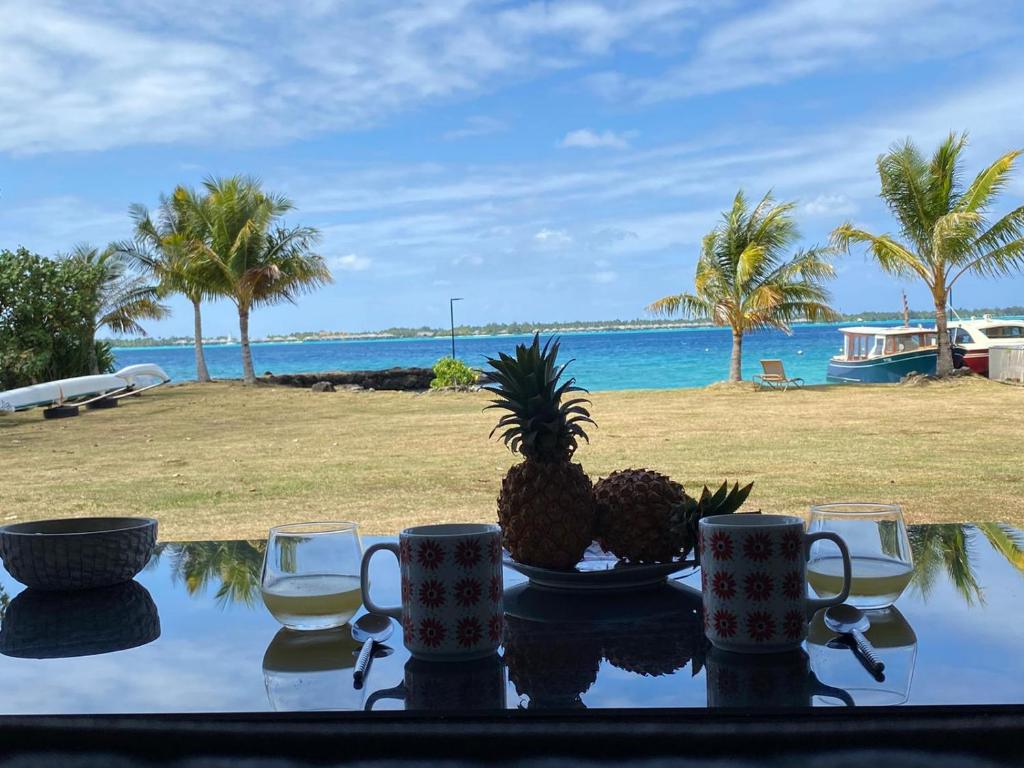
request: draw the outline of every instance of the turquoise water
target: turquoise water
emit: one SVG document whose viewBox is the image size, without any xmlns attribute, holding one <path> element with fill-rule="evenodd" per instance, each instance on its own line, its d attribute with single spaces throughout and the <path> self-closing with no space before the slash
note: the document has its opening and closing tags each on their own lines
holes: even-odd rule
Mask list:
<svg viewBox="0 0 1024 768">
<path fill-rule="evenodd" d="M 684 329 L 575 333 L 562 335 L 561 359 L 576 358 L 567 371 L 589 390 L 685 388 L 704 386 L 727 378 L 732 338 L 728 328 L 688 328 Z M 449 338 L 428 338 L 265 344 L 252 345 L 256 374 L 268 371 L 276 374 L 336 370 L 364 370 L 403 366 L 429 367 L 452 350 Z M 802 377 L 809 383 L 824 383 L 828 358 L 838 351 L 842 340 L 836 325 L 798 325 L 791 336 L 775 331 L 754 332 L 744 338 L 744 379 L 760 371 L 759 358 L 782 358 L 788 375 Z M 195 379 L 194 352 L 192 347 L 115 348 L 117 366 L 146 362 L 160 364 L 175 381 Z M 483 367 L 485 358 L 501 351 L 511 352 L 517 342 L 530 341 L 528 336 L 456 337 L 456 354 L 470 365 Z M 237 345 L 206 346 L 207 363 L 213 378 L 241 378 L 240 350 Z"/>
</svg>

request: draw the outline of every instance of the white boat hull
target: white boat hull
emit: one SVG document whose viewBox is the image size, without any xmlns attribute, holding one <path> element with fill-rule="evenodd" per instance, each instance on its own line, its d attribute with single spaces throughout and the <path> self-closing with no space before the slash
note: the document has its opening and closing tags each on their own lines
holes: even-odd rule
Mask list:
<svg viewBox="0 0 1024 768">
<path fill-rule="evenodd" d="M 148 386 L 169 382 L 170 378 L 161 367 L 155 364 L 136 364 L 121 369 L 112 374 L 127 381 L 130 386 Z"/>
<path fill-rule="evenodd" d="M 7 412 L 27 410 L 36 407 L 48 407 L 76 400 L 124 390 L 129 386 L 129 381 L 115 374 L 84 376 L 33 385 L 0 393 L 0 412 Z"/>
</svg>

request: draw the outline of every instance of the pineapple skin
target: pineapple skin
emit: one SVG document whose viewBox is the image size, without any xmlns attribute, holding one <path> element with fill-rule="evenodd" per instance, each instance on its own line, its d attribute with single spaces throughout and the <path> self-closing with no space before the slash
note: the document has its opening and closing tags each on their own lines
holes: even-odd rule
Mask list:
<svg viewBox="0 0 1024 768">
<path fill-rule="evenodd" d="M 598 540 L 603 548 L 621 558 L 636 563 L 649 563 L 670 561 L 681 551 L 679 536 L 672 530 L 672 508 L 684 501 L 685 495 L 682 485 L 659 473 L 648 469 L 626 469 L 613 472 L 595 484 L 593 493 L 596 507 Z"/>
<path fill-rule="evenodd" d="M 572 569 L 580 560 L 594 537 L 595 516 L 591 481 L 579 464 L 567 461 L 550 463 L 527 460 L 510 468 L 504 478 L 497 504 L 503 544 L 517 562 L 537 567 L 564 570 Z"/>
</svg>

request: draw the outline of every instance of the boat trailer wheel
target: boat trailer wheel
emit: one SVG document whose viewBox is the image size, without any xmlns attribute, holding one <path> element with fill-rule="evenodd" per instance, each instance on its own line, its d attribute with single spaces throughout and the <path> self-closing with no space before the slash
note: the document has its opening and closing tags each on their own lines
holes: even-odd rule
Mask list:
<svg viewBox="0 0 1024 768">
<path fill-rule="evenodd" d="M 43 415 L 45 419 L 56 419 L 73 417 L 79 415 L 79 407 L 71 405 L 64 405 L 48 408 L 43 411 Z"/>
<path fill-rule="evenodd" d="M 118 400 L 113 398 L 105 397 L 93 401 L 87 404 L 86 407 L 91 410 L 98 409 L 104 409 L 113 408 L 118 406 Z"/>
</svg>

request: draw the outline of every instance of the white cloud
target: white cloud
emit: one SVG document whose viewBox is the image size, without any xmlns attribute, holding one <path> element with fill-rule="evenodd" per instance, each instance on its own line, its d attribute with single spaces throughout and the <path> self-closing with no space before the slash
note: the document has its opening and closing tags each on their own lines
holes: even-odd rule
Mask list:
<svg viewBox="0 0 1024 768">
<path fill-rule="evenodd" d="M 507 130 L 508 126 L 505 122 L 493 117 L 483 116 L 472 116 L 467 119 L 462 127 L 445 132 L 442 137 L 446 140 L 455 140 L 489 135 Z"/>
<path fill-rule="evenodd" d="M 497 4 L 442 0 L 425 0 L 407 5 L 367 1 L 302 3 L 270 2 L 182 0 L 173 4 L 124 0 L 5 0 L 0 28 L 0 152 L 20 153 L 103 149 L 134 144 L 181 143 L 263 144 L 330 131 L 368 127 L 397 114 L 478 94 L 509 82 L 560 69 L 583 66 L 617 48 L 635 48 L 635 40 L 663 40 L 687 24 L 689 0 L 657 0 L 639 8 L 612 0 L 574 0 L 554 6 L 536 2 L 512 9 Z"/>
<path fill-rule="evenodd" d="M 609 270 L 602 270 L 594 273 L 591 277 L 592 281 L 598 284 L 609 284 L 618 281 L 618 275 L 615 271 Z"/>
<path fill-rule="evenodd" d="M 337 268 L 346 271 L 358 272 L 368 270 L 372 265 L 372 259 L 351 253 L 337 257 L 333 260 L 332 265 Z"/>
<path fill-rule="evenodd" d="M 583 148 L 588 149 L 601 148 L 624 149 L 629 148 L 629 142 L 625 134 L 618 133 L 608 130 L 599 133 L 589 129 L 579 129 L 568 132 L 559 144 L 563 148 Z"/>
<path fill-rule="evenodd" d="M 1012 2 L 978 4 L 937 0 L 859 0 L 781 0 L 707 27 L 692 53 L 654 77 L 631 78 L 614 71 L 598 73 L 587 78 L 591 88 L 602 96 L 617 101 L 628 99 L 651 102 L 716 93 L 759 85 L 775 85 L 820 72 L 856 66 L 875 69 L 894 61 L 918 61 L 988 48 L 998 40 L 1012 39 L 1021 33 L 1020 18 Z"/>
<path fill-rule="evenodd" d="M 825 215 L 834 216 L 850 215 L 856 211 L 856 207 L 845 194 L 821 194 L 800 206 L 802 212 L 810 216 L 821 216 Z"/>
<path fill-rule="evenodd" d="M 534 234 L 533 239 L 540 244 L 547 246 L 559 247 L 569 245 L 573 240 L 572 236 L 564 230 L 544 228 Z"/>
</svg>

